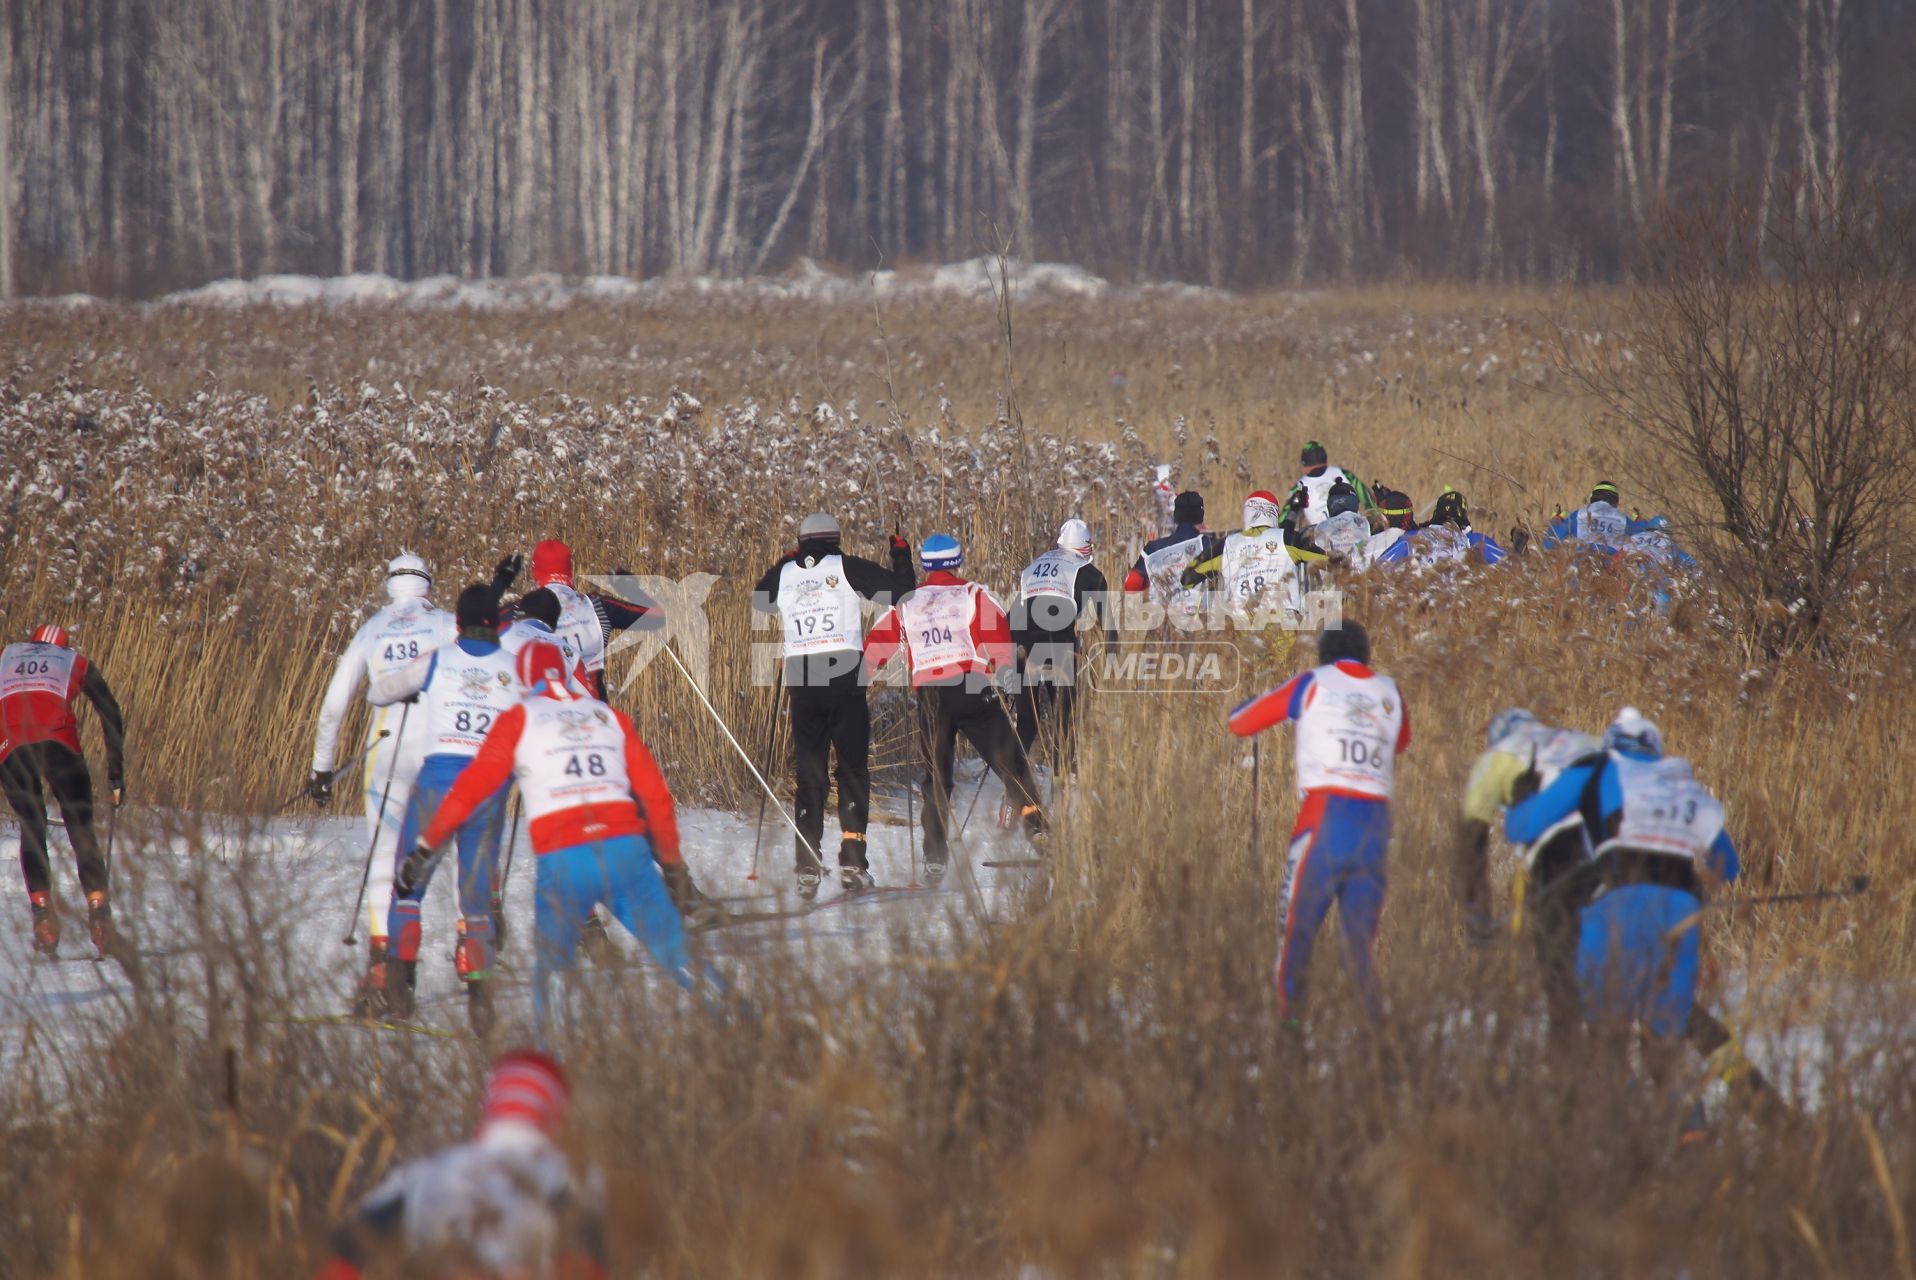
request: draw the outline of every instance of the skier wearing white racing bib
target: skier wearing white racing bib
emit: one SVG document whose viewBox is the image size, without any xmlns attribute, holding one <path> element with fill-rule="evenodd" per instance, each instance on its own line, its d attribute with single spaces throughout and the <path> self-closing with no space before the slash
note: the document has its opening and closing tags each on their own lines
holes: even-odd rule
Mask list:
<svg viewBox="0 0 1916 1280">
<path fill-rule="evenodd" d="M 1328 464 L 1327 451 L 1321 443 L 1314 440 L 1307 442 L 1301 453 L 1301 461 L 1306 470 L 1293 487 L 1286 503 L 1296 527 L 1301 531 L 1320 523 L 1329 517 L 1328 500 L 1332 486 L 1341 480 L 1350 485 L 1357 493 L 1360 510 L 1374 510 L 1376 505 L 1364 483 L 1353 474 L 1338 466 Z"/>
<path fill-rule="evenodd" d="M 361 688 L 457 639 L 455 616 L 430 604 L 431 575 L 424 559 L 405 552 L 388 562 L 386 583 L 389 602 L 361 625 L 336 666 L 319 713 L 308 795 L 322 807 L 331 801 L 341 726 Z M 371 953 L 365 988 L 381 989 L 386 973 L 391 876 L 403 849 L 398 839 L 415 777 L 424 758 L 425 720 L 403 705 L 375 708 L 369 722 L 362 787 L 370 842 L 370 868 L 364 905 Z M 492 588 L 502 594 L 520 568 L 519 558 L 509 556 L 498 564 Z"/>
<path fill-rule="evenodd" d="M 1187 585 L 1204 576 L 1216 576 L 1225 595 L 1225 611 L 1239 627 L 1254 628 L 1265 626 L 1277 615 L 1300 615 L 1304 599 L 1299 566 L 1325 562 L 1324 554 L 1303 544 L 1284 526 L 1276 495 L 1263 489 L 1248 494 L 1243 505 L 1243 529 L 1226 536 L 1217 556 L 1194 563 L 1183 575 Z"/>
<path fill-rule="evenodd" d="M 865 655 L 874 673 L 901 650 L 907 660 L 917 703 L 927 771 L 924 820 L 927 879 L 936 885 L 946 873 L 956 738 L 962 733 L 1002 781 L 1007 799 L 1019 805 L 1027 840 L 1040 845 L 1047 831 L 1031 770 L 992 677 L 1013 667 L 1014 654 L 1008 617 L 999 602 L 981 585 L 961 578 L 962 550 L 954 536 L 934 533 L 921 546 L 920 559 L 927 579 L 873 625 L 865 643 Z"/>
<path fill-rule="evenodd" d="M 1019 652 L 1021 676 L 1017 710 L 1018 737 L 1027 754 L 1035 747 L 1041 725 L 1048 726 L 1057 742 L 1057 765 L 1068 768 L 1071 757 L 1071 723 L 1076 693 L 1079 650 L 1078 623 L 1090 615 L 1103 627 L 1107 643 L 1115 643 L 1108 582 L 1093 561 L 1094 543 L 1089 525 L 1075 518 L 1062 523 L 1055 547 L 1040 554 L 1021 571 L 1019 599 L 1011 618 L 1012 636 Z"/>
<path fill-rule="evenodd" d="M 369 700 L 377 707 L 410 700 L 425 727 L 424 756 L 404 814 L 400 847 L 408 850 L 500 715 L 518 703 L 522 692 L 512 656 L 498 645 L 498 601 L 487 586 L 475 584 L 463 589 L 456 603 L 457 640 L 408 665 L 382 674 L 372 682 Z M 457 893 L 463 932 L 455 951 L 456 971 L 466 984 L 475 1032 L 485 1035 L 492 1025 L 489 977 L 500 905 L 497 895 L 498 859 L 505 819 L 504 791 L 483 804 L 457 832 Z M 362 991 L 363 1013 L 411 1017 L 422 934 L 421 912 L 426 885 L 424 881 L 391 897 L 387 974 L 382 992 Z"/>
<path fill-rule="evenodd" d="M 854 893 L 873 886 L 866 846 L 870 796 L 870 717 L 863 649 L 863 600 L 887 607 L 913 587 L 910 545 L 895 534 L 890 541 L 890 568 L 841 551 L 841 526 L 832 515 L 818 511 L 801 520 L 796 549 L 773 564 L 758 582 L 751 601 L 755 611 L 780 617 L 782 676 L 788 697 L 795 770 L 795 870 L 800 896 L 810 901 L 816 894 L 824 872 L 817 855 L 822 841 L 831 755 L 836 753 L 840 839 L 838 860 L 841 888 Z"/>
</svg>

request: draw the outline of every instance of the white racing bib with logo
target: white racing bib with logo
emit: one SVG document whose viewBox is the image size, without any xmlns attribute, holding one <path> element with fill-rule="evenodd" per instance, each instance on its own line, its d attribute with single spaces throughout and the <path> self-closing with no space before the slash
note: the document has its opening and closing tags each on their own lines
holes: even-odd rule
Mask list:
<svg viewBox="0 0 1916 1280">
<path fill-rule="evenodd" d="M 603 671 L 605 664 L 606 650 L 604 628 L 590 598 L 563 583 L 554 582 L 546 585 L 558 598 L 561 608 L 559 619 L 555 630 L 557 639 L 569 663 L 582 665 L 588 674 Z"/>
<path fill-rule="evenodd" d="M 524 699 L 526 721 L 515 755 L 515 774 L 529 820 L 583 805 L 606 805 L 634 802 L 626 767 L 624 731 L 608 706 L 595 700 L 557 701 L 543 696 Z"/>
<path fill-rule="evenodd" d="M 1203 535 L 1199 534 L 1180 542 L 1159 549 L 1143 557 L 1154 599 L 1174 615 L 1190 618 L 1202 611 L 1203 587 L 1186 587 L 1181 584 L 1181 575 L 1197 558 L 1203 547 Z"/>
<path fill-rule="evenodd" d="M 1593 502 L 1584 507 L 1577 515 L 1575 531 L 1579 539 L 1588 540 L 1615 546 L 1622 540 L 1627 532 L 1628 522 L 1624 514 L 1612 504 L 1605 502 Z"/>
<path fill-rule="evenodd" d="M 796 560 L 787 563 L 780 572 L 776 601 L 783 626 L 783 656 L 787 658 L 833 651 L 856 649 L 862 644 L 860 598 L 848 582 L 840 554 L 830 554 L 819 558 L 809 567 Z"/>
<path fill-rule="evenodd" d="M 1328 465 L 1322 475 L 1301 477 L 1298 483 L 1304 488 L 1308 499 L 1304 514 L 1305 526 L 1313 526 L 1328 519 L 1328 493 L 1338 480 L 1348 480 L 1348 475 L 1342 468 Z"/>
<path fill-rule="evenodd" d="M 898 605 L 901 626 L 906 630 L 911 670 L 916 673 L 982 660 L 973 642 L 971 627 L 977 608 L 975 593 L 981 590 L 975 583 L 957 585 L 921 586 Z"/>
<path fill-rule="evenodd" d="M 1229 608 L 1234 616 L 1249 616 L 1261 607 L 1297 607 L 1297 591 L 1295 567 L 1284 544 L 1281 530 L 1274 527 L 1254 533 L 1238 532 L 1227 536 L 1222 554 L 1222 576 Z"/>
<path fill-rule="evenodd" d="M 0 653 L 0 701 L 17 695 L 46 694 L 62 699 L 66 697 L 79 655 L 75 651 L 54 645 L 24 642 L 7 645 Z"/>
<path fill-rule="evenodd" d="M 522 692 L 517 681 L 514 656 L 502 649 L 483 655 L 468 654 L 456 644 L 440 649 L 424 697 L 428 728 L 425 751 L 432 755 L 474 756 L 498 716 L 518 703 Z"/>
<path fill-rule="evenodd" d="M 1404 719 L 1401 693 L 1389 676 L 1354 677 L 1333 666 L 1316 668 L 1308 704 L 1298 717 L 1295 751 L 1299 792 L 1323 788 L 1386 799 L 1392 795 L 1396 746 Z"/>
<path fill-rule="evenodd" d="M 455 640 L 457 629 L 452 615 L 423 601 L 408 600 L 386 606 L 367 623 L 368 633 L 365 650 L 369 679 L 374 680 L 416 661 Z"/>
<path fill-rule="evenodd" d="M 1597 848 L 1599 854 L 1613 848 L 1626 848 L 1695 860 L 1705 854 L 1723 829 L 1723 807 L 1693 776 L 1689 760 L 1677 756 L 1649 762 L 1612 753 L 1611 759 L 1623 797 L 1617 832 Z"/>
<path fill-rule="evenodd" d="M 1067 599 L 1075 599 L 1074 588 L 1079 570 L 1088 562 L 1088 558 L 1078 556 L 1061 548 L 1042 553 L 1024 569 L 1020 579 L 1020 599 L 1027 602 L 1038 597 L 1061 597 Z"/>
</svg>

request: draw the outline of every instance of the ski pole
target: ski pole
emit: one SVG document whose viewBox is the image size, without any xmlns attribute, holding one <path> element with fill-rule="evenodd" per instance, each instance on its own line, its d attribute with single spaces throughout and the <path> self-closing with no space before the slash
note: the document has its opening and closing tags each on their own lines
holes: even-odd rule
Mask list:
<svg viewBox="0 0 1916 1280">
<path fill-rule="evenodd" d="M 332 777 L 336 779 L 345 775 L 360 765 L 377 745 L 381 741 L 390 736 L 393 731 L 382 729 L 374 737 L 355 757 L 344 765 L 333 771 Z M 310 797 L 307 789 L 302 789 L 295 796 L 269 811 L 267 817 L 275 817 Z"/>
<path fill-rule="evenodd" d="M 916 838 L 915 839 L 915 807 L 914 784 L 908 777 L 906 786 L 907 796 L 908 831 L 908 844 L 911 878 L 910 883 L 912 887 L 919 887 Z"/>
<path fill-rule="evenodd" d="M 773 713 L 768 727 L 767 746 L 765 753 L 766 771 L 770 772 L 773 767 L 773 759 L 776 749 L 780 716 L 787 691 L 782 672 L 779 683 L 775 689 Z M 761 794 L 756 825 L 752 864 L 746 880 L 755 882 L 758 878 L 760 854 L 767 793 Z"/>
<path fill-rule="evenodd" d="M 1870 887 L 1870 876 L 1863 874 L 1851 876 L 1842 886 L 1810 891 L 1720 899 L 1703 903 L 1698 910 L 1681 920 L 1666 933 L 1666 938 L 1674 943 L 1684 932 L 1697 927 L 1704 913 L 1712 909 L 1733 909 L 1746 906 L 1804 904 L 1851 898 L 1865 895 Z"/>
<path fill-rule="evenodd" d="M 498 889 L 498 897 L 503 901 L 513 862 L 522 816 L 521 795 L 515 790 L 512 803 L 513 817 L 506 858 L 500 878 Z"/>
<path fill-rule="evenodd" d="M 980 798 L 985 783 L 991 772 L 988 765 L 981 771 L 978 785 L 970 802 L 964 819 L 961 823 L 957 839 L 962 840 L 970 819 Z"/>
<path fill-rule="evenodd" d="M 398 764 L 400 751 L 396 741 L 367 854 L 362 870 L 362 875 L 349 923 L 349 932 L 342 940 L 342 946 L 355 947 L 359 908 L 364 901 L 370 878 L 370 871 L 383 828 L 383 820 Z M 412 703 L 408 700 L 403 706 L 397 737 L 402 739 Z M 379 738 L 386 736 L 383 730 Z"/>
<path fill-rule="evenodd" d="M 687 681 L 696 695 L 767 795 L 773 799 L 780 815 L 791 828 L 801 843 L 822 866 L 822 861 L 816 849 L 773 793 L 771 787 L 727 725 L 701 687 L 669 644 L 660 646 Z"/>
</svg>

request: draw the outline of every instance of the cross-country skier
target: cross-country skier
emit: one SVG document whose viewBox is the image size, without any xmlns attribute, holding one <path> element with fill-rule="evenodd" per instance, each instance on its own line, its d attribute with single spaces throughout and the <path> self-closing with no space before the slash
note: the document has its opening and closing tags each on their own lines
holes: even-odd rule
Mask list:
<svg viewBox="0 0 1916 1280">
<path fill-rule="evenodd" d="M 498 599 L 485 584 L 465 587 L 456 601 L 457 640 L 406 666 L 385 673 L 373 681 L 369 697 L 375 707 L 410 699 L 425 728 L 424 753 L 404 814 L 400 847 L 410 851 L 425 823 L 438 808 L 456 778 L 470 762 L 496 719 L 519 702 L 523 690 L 515 672 L 514 657 L 498 644 Z M 498 906 L 494 893 L 507 804 L 504 789 L 480 806 L 457 831 L 457 895 L 464 930 L 455 952 L 456 969 L 467 985 L 473 1027 L 484 1035 L 492 1024 L 490 977 Z M 388 1013 L 403 1019 L 412 1016 L 422 932 L 421 913 L 428 875 L 403 893 L 394 892 L 390 911 L 388 973 L 382 990 L 363 993 L 362 1015 Z"/>
<path fill-rule="evenodd" d="M 1553 548 L 1569 540 L 1601 551 L 1614 551 L 1621 547 L 1629 534 L 1649 527 L 1647 523 L 1637 526 L 1620 508 L 1620 492 L 1614 482 L 1602 481 L 1592 488 L 1586 505 L 1555 519 L 1542 537 L 1542 547 Z"/>
<path fill-rule="evenodd" d="M 1149 593 L 1149 599 L 1164 609 L 1174 625 L 1188 627 L 1195 624 L 1203 609 L 1203 587 L 1183 585 L 1182 574 L 1193 562 L 1210 560 L 1221 553 L 1224 536 L 1204 529 L 1205 507 L 1202 495 L 1193 490 L 1177 494 L 1173 506 L 1173 527 L 1167 535 L 1148 541 L 1125 579 L 1124 589 L 1127 594 Z"/>
<path fill-rule="evenodd" d="M 550 588 L 540 587 L 525 594 L 506 612 L 512 616 L 499 632 L 499 644 L 509 654 L 516 656 L 528 643 L 542 639 L 566 652 L 567 648 L 556 631 L 562 608 L 558 597 Z M 585 667 L 575 657 L 568 679 L 578 692 L 591 692 L 591 687 Z"/>
<path fill-rule="evenodd" d="M 1478 757 L 1469 776 L 1456 845 L 1456 877 L 1468 931 L 1485 941 L 1498 931 L 1488 873 L 1488 833 L 1501 811 L 1552 783 L 1570 765 L 1601 750 L 1599 739 L 1575 730 L 1544 725 L 1527 709 L 1512 706 L 1495 714 L 1489 724 L 1487 749 Z M 1576 985 L 1577 913 L 1585 903 L 1569 892 L 1571 882 L 1564 879 L 1586 860 L 1589 846 L 1581 821 L 1572 814 L 1520 850 L 1524 876 L 1518 883 L 1518 923 L 1531 933 L 1545 997 L 1552 1042 L 1559 1044 L 1577 1027 L 1579 1015 Z"/>
<path fill-rule="evenodd" d="M 1724 807 L 1693 775 L 1688 759 L 1664 756 L 1660 731 L 1633 707 L 1625 707 L 1604 733 L 1602 753 L 1567 767 L 1549 786 L 1507 810 L 1504 827 L 1511 841 L 1527 845 L 1542 839 L 1567 818 L 1579 820 L 1592 847 L 1591 860 L 1574 874 L 1597 891 L 1580 913 L 1576 975 L 1586 1017 L 1592 1024 L 1612 1029 L 1637 1024 L 1662 1039 L 1674 1039 L 1690 1031 L 1701 957 L 1696 921 L 1708 883 L 1734 880 L 1740 871 L 1739 855 L 1724 827 Z"/>
<path fill-rule="evenodd" d="M 362 624 L 338 662 L 320 710 L 308 795 L 322 807 L 331 800 L 338 739 L 343 722 L 361 686 L 455 641 L 458 629 L 453 615 L 430 604 L 431 575 L 425 561 L 415 554 L 403 553 L 388 562 L 386 584 L 389 602 Z M 388 951 L 387 932 L 392 870 L 403 853 L 399 837 L 414 779 L 423 757 L 426 730 L 422 719 L 405 706 L 375 708 L 369 722 L 363 784 L 370 845 L 366 903 L 370 965 L 360 987 L 363 994 L 383 989 Z M 494 588 L 502 594 L 521 568 L 518 556 L 507 556 L 495 569 Z"/>
<path fill-rule="evenodd" d="M 1358 495 L 1360 508 L 1366 511 L 1374 509 L 1376 505 L 1364 483 L 1353 473 L 1328 463 L 1327 451 L 1321 443 L 1314 440 L 1307 442 L 1301 453 L 1301 462 L 1305 469 L 1287 499 L 1287 508 L 1297 512 L 1297 521 L 1301 528 L 1308 528 L 1328 518 L 1329 513 L 1327 503 L 1331 486 L 1340 480 L 1349 483 Z"/>
<path fill-rule="evenodd" d="M 1319 666 L 1236 708 L 1228 720 L 1232 733 L 1248 737 L 1287 720 L 1296 720 L 1295 771 L 1301 803 L 1288 856 L 1285 916 L 1276 975 L 1280 1016 L 1292 1027 L 1301 1025 L 1308 968 L 1316 937 L 1332 905 L 1336 903 L 1357 990 L 1372 1021 L 1380 1021 L 1385 1010 L 1370 958 L 1384 901 L 1395 758 L 1409 747 L 1411 732 L 1407 708 L 1393 679 L 1370 668 L 1370 643 L 1362 626 L 1347 621 L 1338 629 L 1324 631 L 1318 639 Z"/>
<path fill-rule="evenodd" d="M 107 778 L 113 806 L 118 807 L 124 798 L 124 727 L 120 709 L 99 669 L 71 647 L 67 632 L 60 625 L 40 625 L 27 641 L 0 648 L 0 784 L 20 824 L 20 861 L 30 902 L 34 952 L 50 957 L 56 955 L 60 929 L 52 904 L 44 787 L 51 792 L 62 813 L 88 907 L 89 932 L 97 954 L 104 958 L 113 944 L 109 898 L 109 868 L 101 853 L 93 827 L 93 785 L 80 742 L 73 701 L 84 695 L 99 716 L 107 754 Z"/>
<path fill-rule="evenodd" d="M 566 1073 L 555 1059 L 532 1049 L 516 1049 L 495 1060 L 487 1083 L 480 1122 L 474 1139 L 399 1167 L 375 1188 L 332 1234 L 329 1259 L 315 1274 L 315 1280 L 359 1280 L 369 1273 L 447 1280 L 492 1277 L 520 1280 L 601 1280 L 608 1274 L 604 1238 L 602 1177 L 595 1169 L 576 1174 L 559 1141 L 571 1100 Z"/>
<path fill-rule="evenodd" d="M 1027 754 L 1034 748 L 1041 726 L 1048 726 L 1057 746 L 1057 766 L 1068 767 L 1071 759 L 1071 726 L 1078 674 L 1080 620 L 1095 618 L 1109 644 L 1116 643 L 1108 581 L 1093 561 L 1094 541 L 1088 524 L 1073 518 L 1061 524 L 1055 547 L 1038 555 L 1020 574 L 1020 595 L 1012 617 L 1012 635 L 1021 659 L 1017 720 L 1019 740 Z"/>
<path fill-rule="evenodd" d="M 1295 615 L 1302 612 L 1303 600 L 1298 565 L 1324 563 L 1327 557 L 1285 526 L 1276 496 L 1265 490 L 1255 490 L 1246 497 L 1242 511 L 1243 527 L 1225 538 L 1217 555 L 1194 563 L 1186 569 L 1181 580 L 1188 586 L 1204 575 L 1216 575 L 1225 598 L 1225 611 L 1241 627 L 1265 626 L 1274 612 Z"/>
<path fill-rule="evenodd" d="M 394 881 L 402 893 L 425 878 L 433 853 L 512 780 L 517 782 L 528 819 L 528 835 L 536 858 L 534 1009 L 543 1034 L 552 1026 L 551 980 L 572 971 L 582 923 L 601 902 L 645 945 L 676 981 L 689 988 L 694 981 L 682 923 L 667 881 L 685 876 L 673 799 L 661 772 L 625 713 L 567 686 L 567 659 L 557 647 L 539 641 L 526 646 L 515 661 L 525 691 L 518 703 L 498 716 L 469 765 L 459 774 Z"/>
<path fill-rule="evenodd" d="M 955 537 L 935 533 L 923 542 L 919 557 L 927 579 L 873 624 L 866 641 L 865 655 L 876 673 L 893 654 L 904 651 L 916 697 L 927 770 L 925 817 L 926 875 L 934 885 L 942 880 L 946 869 L 956 738 L 962 733 L 1004 785 L 1006 797 L 1018 805 L 1027 839 L 1040 845 L 1047 830 L 1029 763 L 1020 747 L 1009 712 L 993 680 L 995 673 L 1015 670 L 1009 621 L 1003 608 L 984 586 L 961 578 L 962 549 Z"/>
<path fill-rule="evenodd" d="M 1374 532 L 1370 520 L 1360 510 L 1358 490 L 1345 479 L 1339 479 L 1330 486 L 1325 497 L 1325 517 L 1310 526 L 1307 536 L 1313 545 L 1328 556 L 1333 556 L 1359 570 L 1367 567 L 1369 546 Z"/>
<path fill-rule="evenodd" d="M 608 647 L 614 633 L 636 625 L 655 611 L 604 593 L 578 591 L 574 585 L 572 551 L 566 542 L 549 538 L 536 544 L 531 561 L 531 577 L 537 586 L 551 591 L 559 602 L 560 615 L 554 627 L 564 652 L 586 670 L 587 691 L 601 700 L 606 699 L 605 666 Z"/>
<path fill-rule="evenodd" d="M 841 551 L 841 529 L 835 517 L 822 512 L 809 515 L 800 522 L 796 549 L 773 564 L 759 580 L 752 598 L 753 609 L 782 619 L 782 676 L 787 691 L 795 760 L 795 870 L 800 897 L 814 899 L 824 871 L 819 861 L 832 752 L 836 752 L 840 843 L 838 861 L 841 886 L 849 893 L 873 887 L 866 846 L 870 796 L 870 716 L 863 651 L 864 632 L 861 599 L 887 608 L 913 587 L 910 544 L 894 534 L 890 543 L 890 568 Z"/>
<path fill-rule="evenodd" d="M 1463 562 L 1475 553 L 1484 565 L 1497 565 L 1509 557 L 1507 551 L 1492 538 L 1472 528 L 1464 495 L 1447 485 L 1436 502 L 1432 519 L 1428 524 L 1402 536 L 1375 553 L 1374 562 L 1384 564 L 1409 564 L 1426 567 Z"/>
</svg>

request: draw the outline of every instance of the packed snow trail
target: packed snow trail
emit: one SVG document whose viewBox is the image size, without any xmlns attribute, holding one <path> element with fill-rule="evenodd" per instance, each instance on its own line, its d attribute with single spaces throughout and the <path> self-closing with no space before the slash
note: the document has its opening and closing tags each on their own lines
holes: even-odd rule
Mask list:
<svg viewBox="0 0 1916 1280">
<path fill-rule="evenodd" d="M 346 1012 L 366 960 L 364 928 L 352 948 L 341 945 L 367 848 L 364 819 L 339 810 L 319 816 L 267 820 L 132 809 L 120 813 L 113 868 L 116 918 L 150 968 L 192 953 L 209 927 L 217 949 L 238 928 L 243 908 L 262 924 L 266 947 L 289 945 L 314 978 L 296 993 L 291 1017 L 323 1020 Z M 881 892 L 846 899 L 832 874 L 809 909 L 793 892 L 790 831 L 767 817 L 759 881 L 748 882 L 754 830 L 752 818 L 710 809 L 679 810 L 683 854 L 702 890 L 747 919 L 692 936 L 724 974 L 750 992 L 753 967 L 775 957 L 825 982 L 852 981 L 868 966 L 883 966 L 905 945 L 916 956 L 946 952 L 968 934 L 1012 916 L 1033 873 L 1027 868 L 984 868 L 983 860 L 1024 857 L 1023 841 L 996 830 L 997 784 L 992 781 L 955 860 L 969 857 L 979 892 L 956 866 L 942 889 L 914 888 L 907 827 L 883 809 L 870 829 L 870 861 Z M 78 897 L 70 852 L 56 826 L 51 854 L 63 928 L 58 961 L 34 958 L 22 900 L 17 927 L 0 927 L 0 1054 L 16 1054 L 27 1032 L 63 1043 L 80 1035 L 92 1010 L 110 1014 L 132 995 L 131 985 L 114 962 L 94 962 L 82 919 L 71 914 Z M 451 960 L 457 909 L 448 877 L 426 895 L 416 1023 L 466 1033 L 465 999 Z M 499 965 L 501 1031 L 529 1036 L 535 863 L 522 830 L 506 896 L 508 936 Z M 618 963 L 585 969 L 584 985 L 644 983 L 668 1000 L 676 989 L 629 934 L 611 925 Z M 18 829 L 0 825 L 0 861 L 17 862 Z M 976 784 L 977 761 L 960 767 L 966 796 Z M 835 848 L 837 831 L 828 824 L 827 848 Z M 277 965 L 280 956 L 268 951 L 259 960 Z"/>
</svg>

